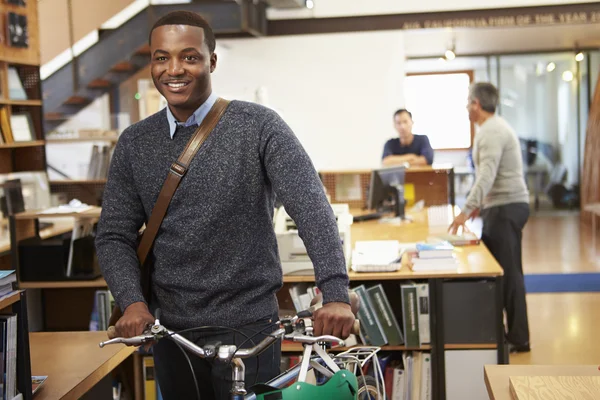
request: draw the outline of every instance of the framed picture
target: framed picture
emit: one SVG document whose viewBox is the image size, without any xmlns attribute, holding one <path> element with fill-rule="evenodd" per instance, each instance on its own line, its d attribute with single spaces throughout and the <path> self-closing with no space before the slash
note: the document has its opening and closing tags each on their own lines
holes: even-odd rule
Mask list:
<svg viewBox="0 0 600 400">
<path fill-rule="evenodd" d="M 35 140 L 34 126 L 30 114 L 26 113 L 18 113 L 16 114 L 12 114 L 10 118 L 11 129 L 14 142 L 24 142 L 31 141 Z"/>
<path fill-rule="evenodd" d="M 27 16 L 19 14 L 13 12 L 9 12 L 8 15 L 7 29 L 8 31 L 8 44 L 13 47 L 27 48 L 29 44 L 28 41 L 28 37 Z"/>
</svg>

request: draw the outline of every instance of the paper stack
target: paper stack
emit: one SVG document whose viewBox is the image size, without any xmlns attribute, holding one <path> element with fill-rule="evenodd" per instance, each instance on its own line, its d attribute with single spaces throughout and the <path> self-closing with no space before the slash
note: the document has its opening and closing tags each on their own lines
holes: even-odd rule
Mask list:
<svg viewBox="0 0 600 400">
<path fill-rule="evenodd" d="M 416 246 L 416 253 L 411 254 L 410 261 L 411 269 L 414 271 L 457 270 L 458 264 L 454 254 L 454 246 L 447 242 L 442 242 L 440 243 L 418 243 Z"/>
<path fill-rule="evenodd" d="M 394 240 L 383 240 L 381 241 L 357 241 L 354 249 L 352 253 L 352 263 L 351 267 L 353 271 L 360 272 L 383 272 L 396 271 L 401 268 L 401 263 L 402 249 L 400 243 Z"/>
</svg>

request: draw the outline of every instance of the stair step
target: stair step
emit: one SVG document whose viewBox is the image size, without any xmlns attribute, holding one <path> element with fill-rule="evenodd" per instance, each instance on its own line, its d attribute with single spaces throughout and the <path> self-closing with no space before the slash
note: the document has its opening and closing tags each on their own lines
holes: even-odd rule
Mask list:
<svg viewBox="0 0 600 400">
<path fill-rule="evenodd" d="M 113 85 L 112 84 L 109 80 L 99 78 L 94 80 L 88 84 L 88 88 L 93 89 L 104 89 L 109 88 Z"/>
<path fill-rule="evenodd" d="M 149 44 L 146 44 L 137 51 L 136 54 L 141 55 L 149 56 L 151 55 L 151 51 L 150 46 Z"/>
<path fill-rule="evenodd" d="M 67 116 L 61 113 L 47 113 L 45 114 L 44 115 L 44 119 L 47 121 L 64 121 L 70 118 L 70 116 Z"/>
<path fill-rule="evenodd" d="M 90 103 L 91 101 L 90 99 L 80 96 L 72 96 L 63 104 L 68 105 L 85 105 Z"/>
<path fill-rule="evenodd" d="M 129 62 L 125 61 L 119 63 L 115 65 L 111 68 L 111 71 L 118 72 L 131 72 L 135 70 L 135 67 Z"/>
</svg>

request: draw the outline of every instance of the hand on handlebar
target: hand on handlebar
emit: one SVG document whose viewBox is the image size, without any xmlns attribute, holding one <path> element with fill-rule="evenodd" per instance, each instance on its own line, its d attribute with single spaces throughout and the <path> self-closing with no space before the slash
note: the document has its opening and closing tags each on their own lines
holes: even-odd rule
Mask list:
<svg viewBox="0 0 600 400">
<path fill-rule="evenodd" d="M 128 306 L 125 310 L 122 317 L 117 322 L 113 330 L 108 331 L 109 338 L 118 337 L 128 338 L 140 335 L 146 330 L 148 326 L 153 324 L 155 320 L 154 316 L 150 313 L 146 304 L 142 302 L 137 302 Z"/>
<path fill-rule="evenodd" d="M 340 338 L 344 340 L 348 338 L 352 331 L 355 319 L 355 317 L 349 304 L 333 302 L 324 305 L 313 313 L 313 333 L 315 336 L 330 335 Z"/>
</svg>

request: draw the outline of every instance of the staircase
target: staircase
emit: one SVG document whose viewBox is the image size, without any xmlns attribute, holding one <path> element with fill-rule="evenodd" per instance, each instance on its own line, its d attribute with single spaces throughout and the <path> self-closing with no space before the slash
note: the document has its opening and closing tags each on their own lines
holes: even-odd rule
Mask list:
<svg viewBox="0 0 600 400">
<path fill-rule="evenodd" d="M 219 1 L 214 0 L 182 4 L 162 5 L 150 5 L 117 28 L 99 31 L 98 42 L 42 81 L 42 89 L 44 116 L 44 130 L 49 132 L 69 119 L 101 95 L 111 91 L 125 80 L 150 63 L 150 50 L 148 43 L 150 29 L 156 20 L 169 12 L 176 10 L 194 11 L 202 15 L 210 22 L 216 37 L 258 37 L 266 34 L 266 7 L 264 3 L 251 0 L 229 0 Z"/>
</svg>

